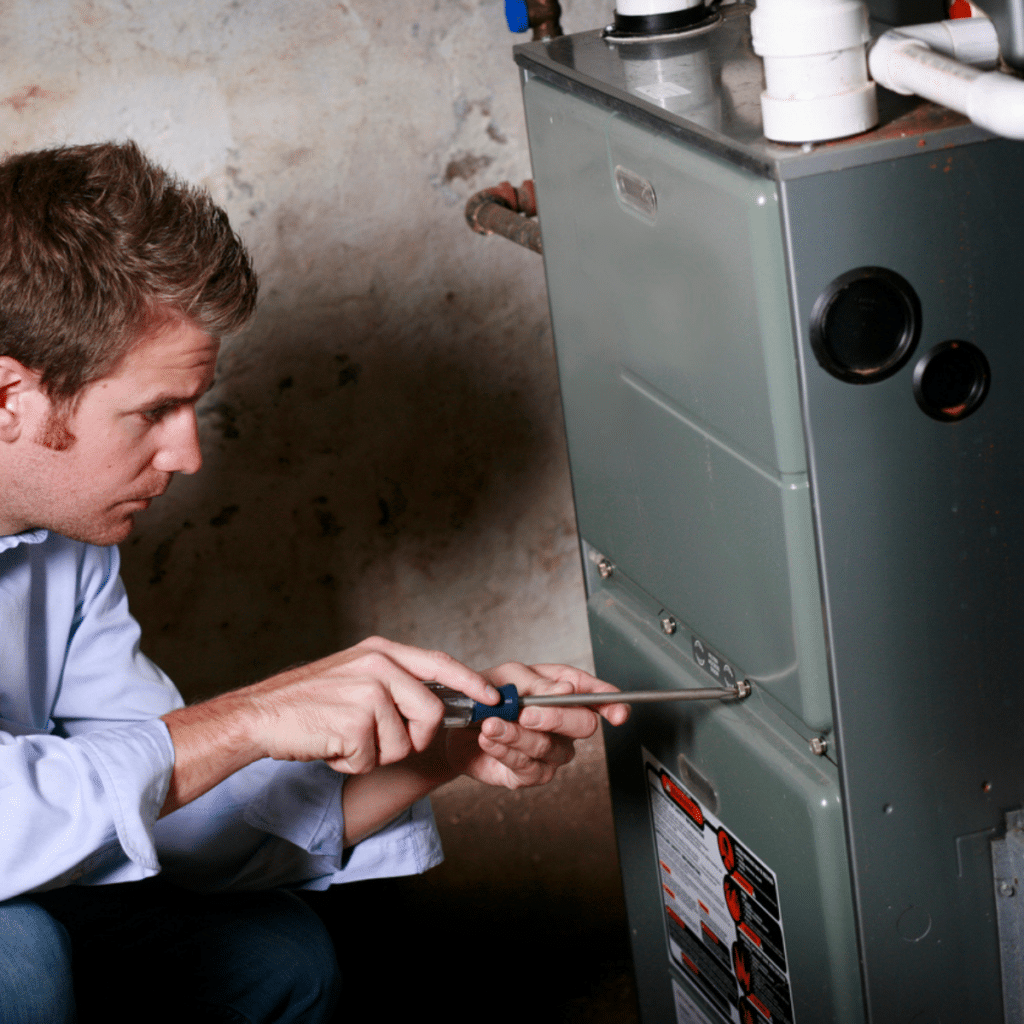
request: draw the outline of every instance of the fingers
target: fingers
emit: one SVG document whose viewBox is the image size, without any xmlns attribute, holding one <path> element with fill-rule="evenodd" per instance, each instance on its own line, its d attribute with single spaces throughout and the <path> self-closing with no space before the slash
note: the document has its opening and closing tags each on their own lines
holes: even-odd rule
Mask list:
<svg viewBox="0 0 1024 1024">
<path fill-rule="evenodd" d="M 567 737 L 535 731 L 498 719 L 487 719 L 483 724 L 478 741 L 481 750 L 503 766 L 511 775 L 515 785 L 526 786 L 542 784 L 551 780 L 557 769 L 571 761 L 575 754 L 573 741 Z M 590 715 L 596 721 L 596 716 Z"/>
<path fill-rule="evenodd" d="M 541 678 L 572 682 L 573 692 L 584 693 L 619 693 L 618 688 L 580 669 L 563 665 L 542 664 L 529 666 Z M 621 725 L 628 719 L 630 712 L 629 705 L 610 703 L 606 705 L 595 705 L 593 709 L 613 725 Z"/>
<path fill-rule="evenodd" d="M 440 725 L 444 711 L 442 702 L 422 685 L 420 679 L 384 653 L 370 650 L 349 664 L 349 670 L 356 668 L 383 686 L 385 706 L 377 708 L 377 731 L 381 765 L 403 759 L 412 749 L 422 752 L 429 744 Z M 402 751 L 398 731 L 412 746 Z"/>
<path fill-rule="evenodd" d="M 541 760 L 556 766 L 564 764 L 571 760 L 574 753 L 573 738 L 522 727 L 517 724 L 499 719 L 487 719 L 482 724 L 480 734 L 482 747 L 485 742 L 493 747 L 501 747 L 533 760 Z"/>
<path fill-rule="evenodd" d="M 414 750 L 421 750 L 429 743 L 439 724 L 437 712 L 430 702 L 424 701 L 416 691 L 423 689 L 410 680 L 400 679 L 393 682 L 389 691 L 381 692 L 380 699 L 375 706 L 376 764 L 384 765 L 394 763 L 405 758 Z M 376 765 L 370 764 L 364 771 Z"/>
<path fill-rule="evenodd" d="M 534 674 L 545 679 L 556 681 L 566 681 L 571 684 L 574 692 L 603 692 L 616 693 L 620 692 L 616 687 L 576 667 L 558 664 L 534 664 L 529 667 Z"/>
<path fill-rule="evenodd" d="M 480 674 L 463 665 L 446 652 L 421 649 L 401 644 L 379 637 L 371 637 L 356 645 L 351 651 L 373 651 L 384 655 L 417 679 L 423 681 L 435 681 L 458 690 L 478 701 L 488 704 L 498 703 L 500 696 L 494 686 Z"/>
<path fill-rule="evenodd" d="M 495 703 L 500 699 L 497 690 L 478 673 L 472 671 L 444 652 L 425 650 L 393 642 L 380 637 L 372 637 L 333 657 L 334 672 L 341 677 L 349 677 L 356 673 L 380 681 L 386 688 L 404 723 L 413 749 L 420 751 L 426 749 L 439 727 L 443 714 L 443 703 L 422 685 L 424 681 L 438 681 L 485 703 Z M 402 758 L 406 754 L 391 755 L 390 750 L 400 751 L 400 746 L 393 743 L 393 721 L 390 716 L 383 716 L 379 723 L 380 764 L 386 764 Z"/>
</svg>

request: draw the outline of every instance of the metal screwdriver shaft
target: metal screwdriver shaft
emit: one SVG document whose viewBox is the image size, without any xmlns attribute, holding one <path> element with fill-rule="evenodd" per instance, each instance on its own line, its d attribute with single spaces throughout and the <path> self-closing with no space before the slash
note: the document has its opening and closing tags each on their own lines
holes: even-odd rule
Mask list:
<svg viewBox="0 0 1024 1024">
<path fill-rule="evenodd" d="M 586 693 L 564 694 L 525 695 L 519 697 L 520 707 L 537 706 L 587 706 L 614 703 L 652 703 L 672 701 L 725 700 L 741 699 L 750 693 L 750 684 L 744 680 L 735 687 L 722 687 L 666 691 L 656 690 L 615 693 Z"/>
<path fill-rule="evenodd" d="M 464 727 L 481 721 L 487 717 L 499 717 L 512 721 L 516 720 L 522 708 L 532 706 L 594 706 L 615 703 L 643 703 L 720 700 L 726 701 L 743 699 L 751 693 L 751 684 L 746 680 L 740 680 L 735 687 L 695 688 L 690 689 L 633 691 L 609 693 L 579 693 L 567 694 L 519 695 L 515 686 L 510 684 L 498 688 L 503 700 L 497 705 L 487 705 L 477 702 L 460 692 L 433 682 L 426 684 L 445 704 L 444 728 Z"/>
</svg>

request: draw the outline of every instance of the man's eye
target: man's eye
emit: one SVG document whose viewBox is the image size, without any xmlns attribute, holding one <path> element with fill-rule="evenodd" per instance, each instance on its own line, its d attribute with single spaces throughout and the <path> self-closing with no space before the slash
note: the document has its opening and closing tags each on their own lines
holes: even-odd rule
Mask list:
<svg viewBox="0 0 1024 1024">
<path fill-rule="evenodd" d="M 141 415 L 150 423 L 157 423 L 161 420 L 172 410 L 173 406 L 169 405 L 163 405 L 154 409 L 144 411 Z"/>
</svg>

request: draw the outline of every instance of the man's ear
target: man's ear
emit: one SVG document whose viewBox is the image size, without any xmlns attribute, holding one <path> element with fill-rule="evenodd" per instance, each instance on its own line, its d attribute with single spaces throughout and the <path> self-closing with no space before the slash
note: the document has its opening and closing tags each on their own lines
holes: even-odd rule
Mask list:
<svg viewBox="0 0 1024 1024">
<path fill-rule="evenodd" d="M 31 401 L 39 397 L 39 375 L 11 357 L 0 355 L 0 442 L 12 442 L 17 440 L 24 428 Z"/>
</svg>

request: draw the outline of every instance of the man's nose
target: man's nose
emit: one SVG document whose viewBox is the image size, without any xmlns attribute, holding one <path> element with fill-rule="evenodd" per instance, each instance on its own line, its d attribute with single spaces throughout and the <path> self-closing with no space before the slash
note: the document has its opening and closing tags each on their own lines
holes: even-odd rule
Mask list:
<svg viewBox="0 0 1024 1024">
<path fill-rule="evenodd" d="M 179 472 L 187 474 L 195 473 L 201 468 L 202 458 L 199 441 L 198 426 L 194 407 L 184 406 L 166 415 L 160 425 L 161 431 L 160 444 L 152 462 L 154 468 L 167 473 Z"/>
</svg>

